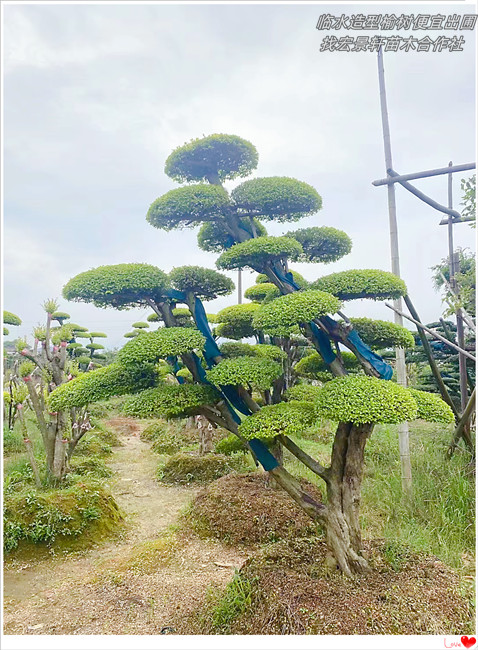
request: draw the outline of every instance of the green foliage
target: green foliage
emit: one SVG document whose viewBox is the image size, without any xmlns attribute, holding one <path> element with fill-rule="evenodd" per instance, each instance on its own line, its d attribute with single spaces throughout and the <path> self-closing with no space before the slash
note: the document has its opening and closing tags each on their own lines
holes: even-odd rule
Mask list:
<svg viewBox="0 0 478 650">
<path fill-rule="evenodd" d="M 105 333 L 99 332 L 90 332 L 90 337 L 93 338 L 107 338 L 107 336 Z M 137 325 L 133 325 L 133 327 L 135 326 Z"/>
<path fill-rule="evenodd" d="M 390 381 L 381 380 L 370 376 L 360 375 L 350 376 L 333 379 L 325 384 L 318 399 L 318 405 L 323 415 L 328 418 L 337 421 L 351 422 L 355 424 L 376 423 L 396 423 L 415 419 L 417 415 L 417 404 L 407 389 Z"/>
<path fill-rule="evenodd" d="M 157 322 L 161 320 L 159 316 L 154 312 L 147 316 L 147 321 L 150 322 Z"/>
<path fill-rule="evenodd" d="M 274 405 L 262 407 L 261 410 L 245 418 L 239 426 L 239 433 L 245 438 L 249 440 L 254 438 L 270 440 L 279 435 L 301 435 L 302 431 L 311 426 L 317 419 L 317 412 L 315 406 L 307 402 L 295 400 L 285 404 L 285 402 Z"/>
<path fill-rule="evenodd" d="M 267 358 L 256 358 L 245 356 L 235 358 L 225 359 L 216 366 L 207 372 L 207 379 L 216 386 L 227 385 L 249 385 L 260 390 L 266 390 L 270 388 L 274 380 L 278 378 L 283 372 L 281 365 Z"/>
<path fill-rule="evenodd" d="M 200 350 L 203 348 L 205 339 L 199 331 L 195 329 L 176 327 L 169 328 L 161 328 L 153 332 L 149 332 L 143 333 L 126 344 L 118 353 L 118 362 L 125 365 L 132 365 L 140 363 L 152 363 L 161 359 L 165 359 L 169 356 L 175 356 L 195 350 Z"/>
<path fill-rule="evenodd" d="M 325 372 L 330 374 L 328 365 L 323 360 L 321 356 L 315 350 L 298 361 L 298 362 L 294 367 L 294 373 L 300 376 L 309 378 L 310 379 L 318 379 L 321 374 Z M 360 365 L 357 358 L 352 352 L 343 352 L 342 350 L 341 355 L 345 368 L 350 371 L 355 369 Z"/>
<path fill-rule="evenodd" d="M 229 194 L 220 186 L 204 184 L 197 184 L 171 190 L 154 201 L 149 208 L 146 219 L 152 226 L 165 230 L 170 230 L 175 228 L 194 227 L 200 222 L 219 219 L 223 217 L 230 204 Z"/>
<path fill-rule="evenodd" d="M 253 318 L 260 306 L 255 303 L 243 303 L 245 304 L 232 305 L 223 309 L 218 312 L 217 317 L 219 324 L 215 329 L 216 334 L 219 336 L 236 340 L 253 336 L 256 332 L 253 323 Z"/>
<path fill-rule="evenodd" d="M 208 619 L 210 619 L 210 624 L 215 634 L 228 634 L 232 624 L 238 617 L 252 611 L 253 605 L 255 604 L 254 591 L 254 586 L 255 578 L 250 580 L 242 576 L 236 571 L 233 579 L 227 586 L 220 598 L 208 614 Z"/>
<path fill-rule="evenodd" d="M 227 270 L 231 270 L 249 267 L 254 270 L 261 271 L 269 263 L 287 259 L 296 259 L 302 254 L 302 246 L 296 241 L 287 237 L 277 237 L 267 236 L 248 240 L 241 243 L 236 244 L 221 254 L 216 263 L 216 267 Z"/>
<path fill-rule="evenodd" d="M 292 275 L 294 282 L 298 285 L 300 289 L 304 289 L 308 287 L 309 283 L 301 274 L 294 270 L 289 269 L 289 271 Z M 266 283 L 270 283 L 270 279 L 268 277 L 265 273 L 259 273 L 256 277 L 256 284 Z M 284 236 L 288 236 L 288 232 L 287 234 Z"/>
<path fill-rule="evenodd" d="M 52 314 L 58 310 L 58 303 L 56 299 L 49 299 L 44 302 L 42 306 L 44 310 L 47 314 Z"/>
<path fill-rule="evenodd" d="M 51 410 L 56 411 L 63 409 L 83 406 L 116 395 L 120 395 L 144 389 L 154 383 L 155 376 L 152 366 L 136 366 L 132 368 L 127 368 L 115 363 L 86 373 L 81 373 L 78 377 L 57 387 L 49 396 L 48 401 Z"/>
<path fill-rule="evenodd" d="M 39 341 L 46 341 L 46 328 L 40 325 L 39 325 L 35 327 L 34 326 L 33 332 L 32 332 L 35 339 Z"/>
<path fill-rule="evenodd" d="M 239 208 L 246 211 L 261 220 L 296 221 L 318 211 L 322 205 L 322 201 L 315 189 L 306 183 L 287 177 L 268 177 L 264 178 L 257 178 L 246 181 L 238 186 L 232 191 L 231 196 Z"/>
<path fill-rule="evenodd" d="M 204 222 L 198 233 L 198 244 L 200 249 L 210 252 L 220 253 L 234 245 L 237 241 L 227 228 L 225 221 L 219 220 Z M 246 231 L 252 237 L 253 233 L 250 221 L 248 217 L 242 217 L 237 220 L 239 228 Z M 267 229 L 257 219 L 253 219 L 257 237 L 267 236 Z"/>
<path fill-rule="evenodd" d="M 289 402 L 298 400 L 310 403 L 317 401 L 323 388 L 309 384 L 303 384 L 298 384 L 288 389 L 287 390 L 284 395 L 285 399 Z"/>
<path fill-rule="evenodd" d="M 296 239 L 302 246 L 303 252 L 299 258 L 300 262 L 315 262 L 328 263 L 336 261 L 341 258 L 350 253 L 352 246 L 352 241 L 345 232 L 331 227 L 313 227 L 287 232 L 286 236 Z"/>
<path fill-rule="evenodd" d="M 95 343 L 91 343 L 86 345 L 86 348 L 95 351 L 93 350 L 105 349 L 103 345 Z"/>
<path fill-rule="evenodd" d="M 68 300 L 91 303 L 98 307 L 113 307 L 117 309 L 124 309 L 146 304 L 146 298 L 159 299 L 164 294 L 164 290 L 169 288 L 169 280 L 167 275 L 157 267 L 147 264 L 121 264 L 115 265 L 101 266 L 79 274 L 70 280 L 63 289 L 63 296 Z"/>
<path fill-rule="evenodd" d="M 29 490 L 14 494 L 7 495 L 4 501 L 4 544 L 5 552 L 12 552 L 21 542 L 42 543 L 51 546 L 57 539 L 74 538 L 89 530 L 95 529 L 114 530 L 122 519 L 118 506 L 112 496 L 105 491 L 99 484 L 86 485 L 84 482 L 62 490 L 41 491 Z"/>
<path fill-rule="evenodd" d="M 158 470 L 157 476 L 162 482 L 175 483 L 189 483 L 193 482 L 204 483 L 208 483 L 234 471 L 244 469 L 244 460 L 242 456 L 229 457 L 211 453 L 201 456 L 192 453 L 184 452 L 180 452 L 170 457 Z"/>
<path fill-rule="evenodd" d="M 224 438 L 219 441 L 215 444 L 215 449 L 216 453 L 225 455 L 229 456 L 236 453 L 246 453 L 248 450 L 242 441 L 236 435 L 232 434 Z"/>
<path fill-rule="evenodd" d="M 145 329 L 149 328 L 149 323 L 140 321 L 139 321 L 132 324 L 132 327 L 138 329 Z M 90 335 L 93 336 L 93 334 Z"/>
<path fill-rule="evenodd" d="M 358 333 L 362 340 L 372 348 L 385 348 L 390 347 L 413 348 L 415 345 L 415 340 L 412 333 L 404 327 L 390 321 L 376 320 L 365 318 L 351 318 L 351 323 Z"/>
<path fill-rule="evenodd" d="M 170 154 L 165 163 L 165 173 L 176 181 L 195 181 L 208 180 L 212 182 L 246 176 L 257 166 L 258 156 L 256 148 L 248 141 L 237 136 L 224 134 L 213 134 L 206 137 L 195 139 L 176 149 Z"/>
<path fill-rule="evenodd" d="M 307 290 L 284 295 L 269 303 L 263 304 L 254 316 L 253 324 L 255 328 L 277 336 L 288 336 L 294 326 L 303 323 L 307 323 L 318 317 L 331 313 L 332 314 L 339 310 L 341 305 L 340 301 L 332 295 L 323 291 L 313 290 Z"/>
<path fill-rule="evenodd" d="M 445 286 L 445 279 L 448 283 L 450 279 L 449 261 L 448 257 L 441 260 L 440 264 L 432 267 L 433 274 L 432 277 L 435 288 L 443 290 L 443 300 L 448 303 L 449 308 L 445 313 L 446 316 L 452 315 L 459 308 L 464 307 L 469 314 L 473 316 L 476 314 L 476 263 L 475 254 L 459 247 L 455 252 L 458 256 L 459 268 L 455 271 L 455 275 L 457 295 L 451 291 L 449 287 Z"/>
<path fill-rule="evenodd" d="M 61 323 L 62 321 L 70 318 L 70 316 L 69 314 L 65 312 L 55 311 L 56 312 L 52 313 L 52 319 L 57 320 Z"/>
<path fill-rule="evenodd" d="M 76 337 L 79 332 L 87 332 L 88 330 L 88 328 L 76 324 L 70 323 L 69 324 L 69 325 L 75 333 L 75 335 Z"/>
<path fill-rule="evenodd" d="M 127 400 L 123 408 L 125 414 L 137 417 L 162 417 L 166 418 L 185 417 L 197 414 L 204 405 L 213 405 L 221 399 L 221 395 L 213 386 L 192 384 L 172 385 L 165 384 L 157 387 L 145 390 Z"/>
<path fill-rule="evenodd" d="M 15 454 L 21 453 L 25 451 L 25 445 L 23 441 L 23 435 L 18 431 L 14 429 L 10 429 L 9 430 L 7 426 L 3 426 L 3 451 L 4 455 Z M 5 492 L 7 487 L 5 483 Z M 7 392 L 8 398 L 10 397 Z"/>
<path fill-rule="evenodd" d="M 257 302 L 269 301 L 275 298 L 280 296 L 280 291 L 276 285 L 269 283 L 264 282 L 264 283 L 257 284 L 250 287 L 245 291 L 244 295 L 246 299 Z"/>
<path fill-rule="evenodd" d="M 255 352 L 252 345 L 246 343 L 229 341 L 220 345 L 220 349 L 221 355 L 227 358 L 233 358 L 247 356 L 252 357 L 257 356 Z"/>
<path fill-rule="evenodd" d="M 418 420 L 410 423 L 410 450 L 413 480 L 413 493 L 411 501 L 396 498 L 401 492 L 402 487 L 397 430 L 393 425 L 378 425 L 365 448 L 366 466 L 362 492 L 361 507 L 363 524 L 371 538 L 382 538 L 411 546 L 416 550 L 437 556 L 442 561 L 470 575 L 475 561 L 470 550 L 475 548 L 475 528 L 473 516 L 476 511 L 475 479 L 470 467 L 470 457 L 466 454 L 455 454 L 450 460 L 446 454 L 452 433 L 452 427 Z"/>
<path fill-rule="evenodd" d="M 35 369 L 37 365 L 33 362 L 29 360 L 24 360 L 20 365 L 18 369 L 18 375 L 23 378 L 26 377 L 30 376 Z"/>
<path fill-rule="evenodd" d="M 8 328 L 4 327 L 3 328 L 3 335 L 6 336 L 10 333 L 9 332 Z"/>
<path fill-rule="evenodd" d="M 140 331 L 132 331 L 124 334 L 124 337 L 127 338 L 134 338 L 140 334 Z"/>
<path fill-rule="evenodd" d="M 22 322 L 20 318 L 16 315 L 11 312 L 3 310 L 3 323 L 15 326 L 18 326 L 22 324 Z"/>
<path fill-rule="evenodd" d="M 464 217 L 472 217 L 476 220 L 476 173 L 468 179 L 461 179 L 461 189 L 463 193 L 462 197 L 463 201 L 459 204 L 463 206 L 462 215 Z M 475 223 L 471 222 L 472 227 L 475 227 Z"/>
<path fill-rule="evenodd" d="M 263 358 L 270 359 L 279 362 L 283 361 L 287 359 L 287 353 L 282 350 L 282 349 L 275 345 L 263 344 L 256 344 L 250 346 L 256 356 Z"/>
<path fill-rule="evenodd" d="M 417 418 L 432 422 L 436 422 L 446 424 L 454 423 L 454 415 L 449 405 L 443 401 L 441 397 L 435 394 L 410 388 L 409 391 L 414 399 L 417 403 L 418 409 Z"/>
<path fill-rule="evenodd" d="M 234 284 L 232 280 L 223 274 L 210 269 L 197 266 L 184 266 L 173 268 L 169 275 L 174 288 L 186 292 L 191 292 L 195 295 L 207 300 L 210 300 L 223 295 L 229 295 L 234 289 Z"/>
<path fill-rule="evenodd" d="M 70 342 L 74 337 L 73 331 L 71 327 L 67 324 L 57 329 L 51 331 L 51 339 L 54 344 L 58 345 L 62 342 Z"/>
<path fill-rule="evenodd" d="M 400 278 L 389 272 L 372 269 L 355 269 L 331 274 L 327 276 L 323 276 L 311 284 L 311 287 L 319 290 L 326 291 L 336 296 L 342 300 L 349 300 L 365 298 L 369 298 L 375 300 L 396 299 L 407 294 L 407 289 L 405 283 Z"/>
</svg>

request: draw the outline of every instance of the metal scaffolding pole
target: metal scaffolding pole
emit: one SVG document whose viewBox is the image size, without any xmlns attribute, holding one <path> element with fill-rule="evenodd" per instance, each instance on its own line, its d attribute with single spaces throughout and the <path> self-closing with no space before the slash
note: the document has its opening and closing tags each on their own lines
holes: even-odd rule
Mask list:
<svg viewBox="0 0 478 650">
<path fill-rule="evenodd" d="M 385 162 L 388 177 L 390 177 L 388 170 L 393 168 L 389 124 L 385 85 L 382 48 L 378 52 L 378 69 L 381 111 L 384 146 Z M 400 278 L 400 270 L 397 221 L 396 216 L 395 183 L 387 183 L 391 255 L 392 272 Z M 410 494 L 412 489 L 412 479 L 409 442 L 409 431 L 408 422 L 404 422 L 398 425 L 399 446 L 401 465 L 402 488 L 406 494 Z M 398 383 L 406 387 L 407 383 L 405 356 L 404 348 L 396 348 L 396 370 Z M 403 327 L 403 318 L 395 311 L 395 322 Z M 396 299 L 393 304 L 397 310 L 402 310 L 402 299 Z"/>
</svg>

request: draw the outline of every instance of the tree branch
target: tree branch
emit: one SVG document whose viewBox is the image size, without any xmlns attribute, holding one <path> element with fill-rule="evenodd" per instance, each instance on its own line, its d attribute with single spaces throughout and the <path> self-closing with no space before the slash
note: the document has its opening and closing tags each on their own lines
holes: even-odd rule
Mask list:
<svg viewBox="0 0 478 650">
<path fill-rule="evenodd" d="M 280 435 L 279 440 L 283 446 L 287 448 L 294 456 L 313 472 L 321 478 L 328 484 L 329 482 L 329 469 L 323 466 L 305 452 L 286 435 Z"/>
</svg>

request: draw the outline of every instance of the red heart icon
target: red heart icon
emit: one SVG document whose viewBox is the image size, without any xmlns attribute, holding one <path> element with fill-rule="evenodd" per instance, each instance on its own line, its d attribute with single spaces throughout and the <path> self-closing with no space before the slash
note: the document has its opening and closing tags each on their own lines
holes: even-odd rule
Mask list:
<svg viewBox="0 0 478 650">
<path fill-rule="evenodd" d="M 472 646 L 476 644 L 476 638 L 474 637 L 462 636 L 461 638 L 461 642 L 465 648 L 471 648 Z"/>
</svg>

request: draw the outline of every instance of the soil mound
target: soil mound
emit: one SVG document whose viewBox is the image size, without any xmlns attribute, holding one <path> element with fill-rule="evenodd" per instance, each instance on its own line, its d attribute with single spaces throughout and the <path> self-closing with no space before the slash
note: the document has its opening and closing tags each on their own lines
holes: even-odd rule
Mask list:
<svg viewBox="0 0 478 650">
<path fill-rule="evenodd" d="M 216 537 L 232 544 L 253 544 L 316 531 L 315 525 L 281 488 L 276 489 L 267 483 L 267 474 L 257 472 L 245 474 L 230 474 L 215 481 L 201 491 L 195 498 L 189 514 L 195 532 L 207 536 Z M 307 490 L 318 500 L 322 500 L 321 493 L 311 483 L 307 483 Z"/>
<path fill-rule="evenodd" d="M 415 635 L 452 635 L 473 633 L 474 615 L 469 600 L 465 595 L 458 575 L 436 558 L 411 552 L 397 545 L 378 541 L 365 545 L 373 572 L 350 580 L 338 573 L 328 575 L 324 568 L 325 542 L 312 538 L 297 538 L 271 544 L 247 561 L 238 574 L 207 612 L 197 613 L 192 627 L 197 633 L 218 634 L 329 634 L 352 635 L 360 634 Z"/>
</svg>

